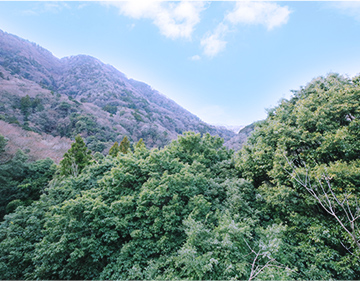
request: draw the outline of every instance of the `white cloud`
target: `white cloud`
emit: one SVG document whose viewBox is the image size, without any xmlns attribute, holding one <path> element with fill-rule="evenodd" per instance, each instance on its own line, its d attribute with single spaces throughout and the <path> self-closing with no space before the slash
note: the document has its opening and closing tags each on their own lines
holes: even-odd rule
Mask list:
<svg viewBox="0 0 360 281">
<path fill-rule="evenodd" d="M 246 2 L 240 1 L 236 3 L 235 9 L 226 15 L 225 20 L 226 20 L 233 24 L 239 24 L 237 23 L 248 24 L 261 24 L 267 27 L 268 31 L 276 27 L 287 23 L 289 16 L 291 12 L 287 6 L 282 7 L 275 3 L 261 2 Z"/>
<path fill-rule="evenodd" d="M 225 49 L 227 42 L 223 39 L 228 32 L 228 26 L 222 23 L 217 26 L 217 27 L 213 33 L 208 34 L 202 39 L 200 43 L 203 48 L 204 52 L 204 54 L 212 58 Z"/>
<path fill-rule="evenodd" d="M 198 55 L 193 55 L 195 56 L 190 57 L 190 60 L 195 61 L 197 61 L 201 59 L 202 58 Z"/>
<path fill-rule="evenodd" d="M 326 3 L 331 6 L 330 7 L 334 8 L 340 11 L 342 14 L 353 17 L 354 18 L 358 21 L 360 21 L 360 2 L 358 1 L 350 1 L 352 2 L 346 1 L 337 1 L 335 2 L 330 2 Z"/>
<path fill-rule="evenodd" d="M 109 6 L 114 6 L 118 8 L 121 15 L 136 19 L 148 19 L 159 28 L 161 34 L 172 39 L 182 38 L 191 39 L 193 33 L 196 25 L 200 22 L 200 15 L 202 11 L 206 9 L 207 1 L 177 1 L 149 0 L 134 0 L 132 1 L 112 1 L 105 3 Z M 287 22 L 291 13 L 287 6 L 282 7 L 274 3 L 264 2 L 249 2 L 237 1 L 233 10 L 226 14 L 222 22 L 216 27 L 214 31 L 206 33 L 202 38 L 200 44 L 205 55 L 211 58 L 222 52 L 226 48 L 227 42 L 225 38 L 229 31 L 229 26 L 241 23 L 246 24 L 261 24 L 265 26 L 270 30 Z M 200 56 L 192 56 L 190 60 L 198 60 Z"/>
<path fill-rule="evenodd" d="M 79 10 L 84 8 L 88 6 L 88 3 L 80 3 L 77 8 L 78 10 L 79 8 Z"/>
<path fill-rule="evenodd" d="M 145 1 L 135 1 L 113 2 L 107 2 L 107 5 L 118 7 L 120 14 L 137 19 L 150 19 L 159 29 L 162 34 L 171 39 L 182 38 L 190 39 L 195 27 L 200 21 L 200 12 L 205 8 L 205 2 L 194 2 L 182 1 L 178 2 L 156 1 L 147 0 Z"/>
<path fill-rule="evenodd" d="M 64 9 L 70 9 L 70 6 L 65 2 L 45 2 L 44 5 L 44 11 L 47 12 L 57 13 L 63 10 Z"/>
<path fill-rule="evenodd" d="M 45 13 L 51 13 L 56 14 L 60 12 L 65 9 L 71 9 L 70 5 L 68 3 L 64 2 L 34 2 L 34 5 L 31 10 L 28 10 L 22 11 L 23 14 L 28 15 L 37 15 Z"/>
<path fill-rule="evenodd" d="M 225 15 L 224 19 L 217 27 L 213 33 L 209 33 L 200 41 L 204 51 L 204 54 L 212 58 L 225 49 L 227 43 L 224 39 L 229 32 L 229 25 L 244 24 L 253 24 L 251 25 L 261 24 L 265 26 L 270 30 L 276 27 L 287 23 L 291 12 L 287 6 L 282 7 L 274 3 L 264 2 L 250 2 L 238 1 L 232 11 Z"/>
</svg>

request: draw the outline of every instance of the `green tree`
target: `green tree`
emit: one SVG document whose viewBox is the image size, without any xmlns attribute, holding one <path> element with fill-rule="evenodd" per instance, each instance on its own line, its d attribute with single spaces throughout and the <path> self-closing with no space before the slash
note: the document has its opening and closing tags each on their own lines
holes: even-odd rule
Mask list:
<svg viewBox="0 0 360 281">
<path fill-rule="evenodd" d="M 19 150 L 16 153 L 12 158 L 4 157 L 6 143 L 6 139 L 0 135 L 0 159 L 2 159 L 0 162 L 0 220 L 2 220 L 5 214 L 13 212 L 19 205 L 29 205 L 34 201 L 38 200 L 55 172 L 54 162 L 49 158 L 32 162 L 28 162 L 28 156 L 23 151 Z"/>
<path fill-rule="evenodd" d="M 146 147 L 144 142 L 142 138 L 140 138 L 138 142 L 135 144 L 135 148 L 141 149 L 139 148 L 145 148 Z"/>
<path fill-rule="evenodd" d="M 26 96 L 21 98 L 20 103 L 20 107 L 21 111 L 25 117 L 26 121 L 28 117 L 30 112 L 28 111 L 30 110 L 32 106 L 32 102 L 29 96 L 30 95 L 26 95 Z"/>
<path fill-rule="evenodd" d="M 4 163 L 0 163 L 0 219 L 2 219 L 6 212 L 6 208 L 9 203 L 14 200 L 24 197 L 21 191 L 18 187 L 19 183 L 25 178 L 27 166 L 26 162 L 28 158 L 24 152 L 18 149 L 14 157 Z"/>
<path fill-rule="evenodd" d="M 7 144 L 8 140 L 2 135 L 0 133 L 0 158 L 1 156 L 0 160 L 0 164 L 1 162 L 5 162 L 3 160 L 3 156 L 2 158 L 4 151 L 5 153 L 5 148 Z"/>
<path fill-rule="evenodd" d="M 92 160 L 91 152 L 86 146 L 84 141 L 80 135 L 76 135 L 74 144 L 73 142 L 71 148 L 65 153 L 63 158 L 59 164 L 59 169 L 60 175 L 67 176 L 71 175 L 75 176 L 79 175 L 86 166 L 89 165 L 91 158 Z"/>
<path fill-rule="evenodd" d="M 112 147 L 111 147 L 109 151 L 109 155 L 114 156 L 112 157 L 116 157 L 119 152 L 120 151 L 118 142 L 115 142 Z"/>
<path fill-rule="evenodd" d="M 47 206 L 45 202 L 41 201 L 37 201 L 29 206 L 20 206 L 15 212 L 5 216 L 5 220 L 0 225 L 0 278 L 4 280 L 16 280 L 32 279 L 31 275 L 35 268 L 33 261 L 34 259 L 34 252 L 36 244 L 40 241 L 44 235 L 42 233 L 42 228 L 44 223 L 45 211 Z"/>
<path fill-rule="evenodd" d="M 6 216 L 3 224 L 2 251 L 4 255 L 2 268 L 8 268 L 19 279 L 113 279 L 192 278 L 193 273 L 184 274 L 181 269 L 189 265 L 184 259 L 185 244 L 198 249 L 199 255 L 205 255 L 204 263 L 211 260 L 210 251 L 216 252 L 215 258 L 224 258 L 214 274 L 205 268 L 202 276 L 223 278 L 240 276 L 244 278 L 250 275 L 250 263 L 254 258 L 249 256 L 250 250 L 241 238 L 246 237 L 250 247 L 257 249 L 256 233 L 250 229 L 258 223 L 257 214 L 252 207 L 254 200 L 253 188 L 250 183 L 238 180 L 233 158 L 233 153 L 222 146 L 222 140 L 206 135 L 202 137 L 198 134 L 188 133 L 163 149 L 148 150 L 142 145 L 134 148 L 134 152 L 125 154 L 121 157 L 107 157 L 93 161 L 77 177 L 53 178 L 39 202 L 27 207 L 18 207 L 11 216 Z M 32 244 L 19 240 L 14 240 L 16 235 L 15 230 L 25 231 L 31 228 L 34 221 L 28 219 L 31 212 L 41 212 L 30 208 L 44 207 L 44 215 L 34 230 Z M 211 233 L 205 243 L 210 243 L 208 248 L 203 248 L 202 236 L 194 240 L 198 232 L 191 233 L 192 225 L 201 225 Z M 217 248 L 226 245 L 229 238 L 225 232 L 233 227 L 232 219 L 239 229 L 232 239 L 233 246 L 222 250 Z M 235 270 L 225 273 L 220 272 L 228 265 L 242 263 Z M 24 254 L 23 250 L 27 251 L 27 261 L 19 266 L 15 263 Z M 14 216 L 18 217 L 17 228 L 8 227 Z M 221 234 L 221 243 L 216 245 L 209 242 L 214 239 Z M 227 254 L 231 249 L 235 252 Z M 241 262 L 236 260 L 242 256 Z M 27 273 L 21 276 L 21 271 Z"/>
<path fill-rule="evenodd" d="M 130 142 L 127 137 L 128 136 L 124 136 L 124 137 L 119 146 L 119 151 L 123 153 L 123 154 L 127 154 L 129 152 L 130 148 Z"/>
<path fill-rule="evenodd" d="M 259 123 L 239 155 L 237 164 L 242 176 L 251 181 L 259 193 L 259 205 L 264 221 L 282 221 L 288 226 L 286 233 L 288 240 L 289 263 L 299 268 L 301 278 L 312 279 L 334 278 L 339 279 L 357 279 L 360 275 L 357 258 L 346 250 L 351 244 L 351 238 L 337 223 L 336 219 L 328 213 L 310 193 L 290 175 L 294 166 L 299 168 L 298 172 L 304 174 L 308 171 L 309 181 L 316 184 L 317 179 L 323 180 L 324 174 L 331 179 L 331 185 L 340 197 L 350 193 L 357 198 L 359 193 L 359 180 L 358 173 L 360 147 L 357 142 L 360 137 L 360 96 L 359 85 L 352 80 L 336 74 L 331 74 L 326 77 L 319 77 L 298 91 L 294 91 L 294 96 L 289 100 L 284 100 L 275 108 L 269 111 L 267 119 Z M 340 212 L 340 216 L 347 215 Z M 344 248 L 339 241 L 343 242 Z"/>
</svg>

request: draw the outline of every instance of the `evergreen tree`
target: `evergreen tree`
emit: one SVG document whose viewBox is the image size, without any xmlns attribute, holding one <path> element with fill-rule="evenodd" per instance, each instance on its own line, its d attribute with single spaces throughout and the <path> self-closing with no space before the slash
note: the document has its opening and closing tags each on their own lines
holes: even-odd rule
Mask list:
<svg viewBox="0 0 360 281">
<path fill-rule="evenodd" d="M 116 157 L 119 151 L 120 151 L 118 142 L 116 141 L 110 149 L 109 151 L 109 155 L 115 157 Z"/>
<path fill-rule="evenodd" d="M 119 151 L 123 153 L 123 154 L 127 154 L 129 152 L 130 146 L 130 142 L 127 137 L 128 136 L 124 136 L 124 137 L 119 146 Z"/>
<path fill-rule="evenodd" d="M 146 147 L 144 142 L 142 138 L 141 137 L 137 143 L 136 142 L 135 148 L 141 149 L 140 148 Z"/>
<path fill-rule="evenodd" d="M 4 162 L 3 159 L 2 155 L 4 151 L 5 153 L 5 148 L 7 144 L 8 140 L 7 142 L 7 138 L 6 140 L 5 137 L 0 134 L 0 163 L 3 162 Z"/>
<path fill-rule="evenodd" d="M 91 152 L 86 146 L 84 141 L 79 134 L 77 135 L 73 144 L 72 142 L 71 148 L 64 154 L 64 158 L 60 162 L 59 167 L 60 171 L 60 175 L 66 176 L 71 175 L 76 176 L 80 174 L 85 167 L 89 164 L 91 159 L 92 159 Z"/>
<path fill-rule="evenodd" d="M 29 113 L 29 109 L 31 108 L 32 104 L 32 102 L 29 96 L 30 95 L 26 95 L 26 96 L 21 98 L 20 103 L 20 107 L 21 111 L 25 117 L 26 121 L 27 120 Z"/>
</svg>

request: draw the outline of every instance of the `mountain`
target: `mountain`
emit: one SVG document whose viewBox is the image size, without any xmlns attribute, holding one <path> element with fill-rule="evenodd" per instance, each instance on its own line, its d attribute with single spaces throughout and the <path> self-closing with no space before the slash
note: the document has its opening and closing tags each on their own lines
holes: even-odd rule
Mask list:
<svg viewBox="0 0 360 281">
<path fill-rule="evenodd" d="M 224 145 L 236 151 L 241 149 L 244 144 L 245 144 L 247 140 L 254 130 L 257 122 L 255 122 L 251 124 L 246 126 L 241 129 L 240 130 L 237 135 L 233 137 L 229 140 L 225 141 Z"/>
<path fill-rule="evenodd" d="M 39 134 L 43 134 L 72 139 L 79 133 L 85 140 L 90 149 L 94 151 L 105 152 L 116 141 L 120 141 L 126 135 L 133 143 L 142 138 L 148 147 L 162 147 L 182 133 L 188 131 L 218 135 L 228 141 L 236 135 L 232 131 L 207 124 L 168 98 L 144 83 L 130 79 L 112 66 L 105 64 L 93 57 L 82 55 L 67 57 L 60 59 L 55 57 L 48 50 L 28 41 L 0 30 L 0 120 Z"/>
</svg>

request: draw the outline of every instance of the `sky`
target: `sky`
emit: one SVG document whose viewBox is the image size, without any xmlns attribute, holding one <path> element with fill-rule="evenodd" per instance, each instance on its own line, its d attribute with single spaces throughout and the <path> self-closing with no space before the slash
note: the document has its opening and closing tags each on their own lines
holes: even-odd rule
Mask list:
<svg viewBox="0 0 360 281">
<path fill-rule="evenodd" d="M 314 78 L 334 72 L 350 77 L 360 74 L 360 2 L 314 1 L 175 1 L 122 1 L 103 2 L 69 1 L 0 1 L 0 29 L 33 42 L 47 49 L 59 58 L 81 54 L 89 55 L 113 66 L 130 78 L 144 82 L 210 124 L 225 125 L 245 125 L 266 118 L 268 109 L 275 107 L 282 98 L 290 99 L 293 90 L 298 90 Z"/>
</svg>

